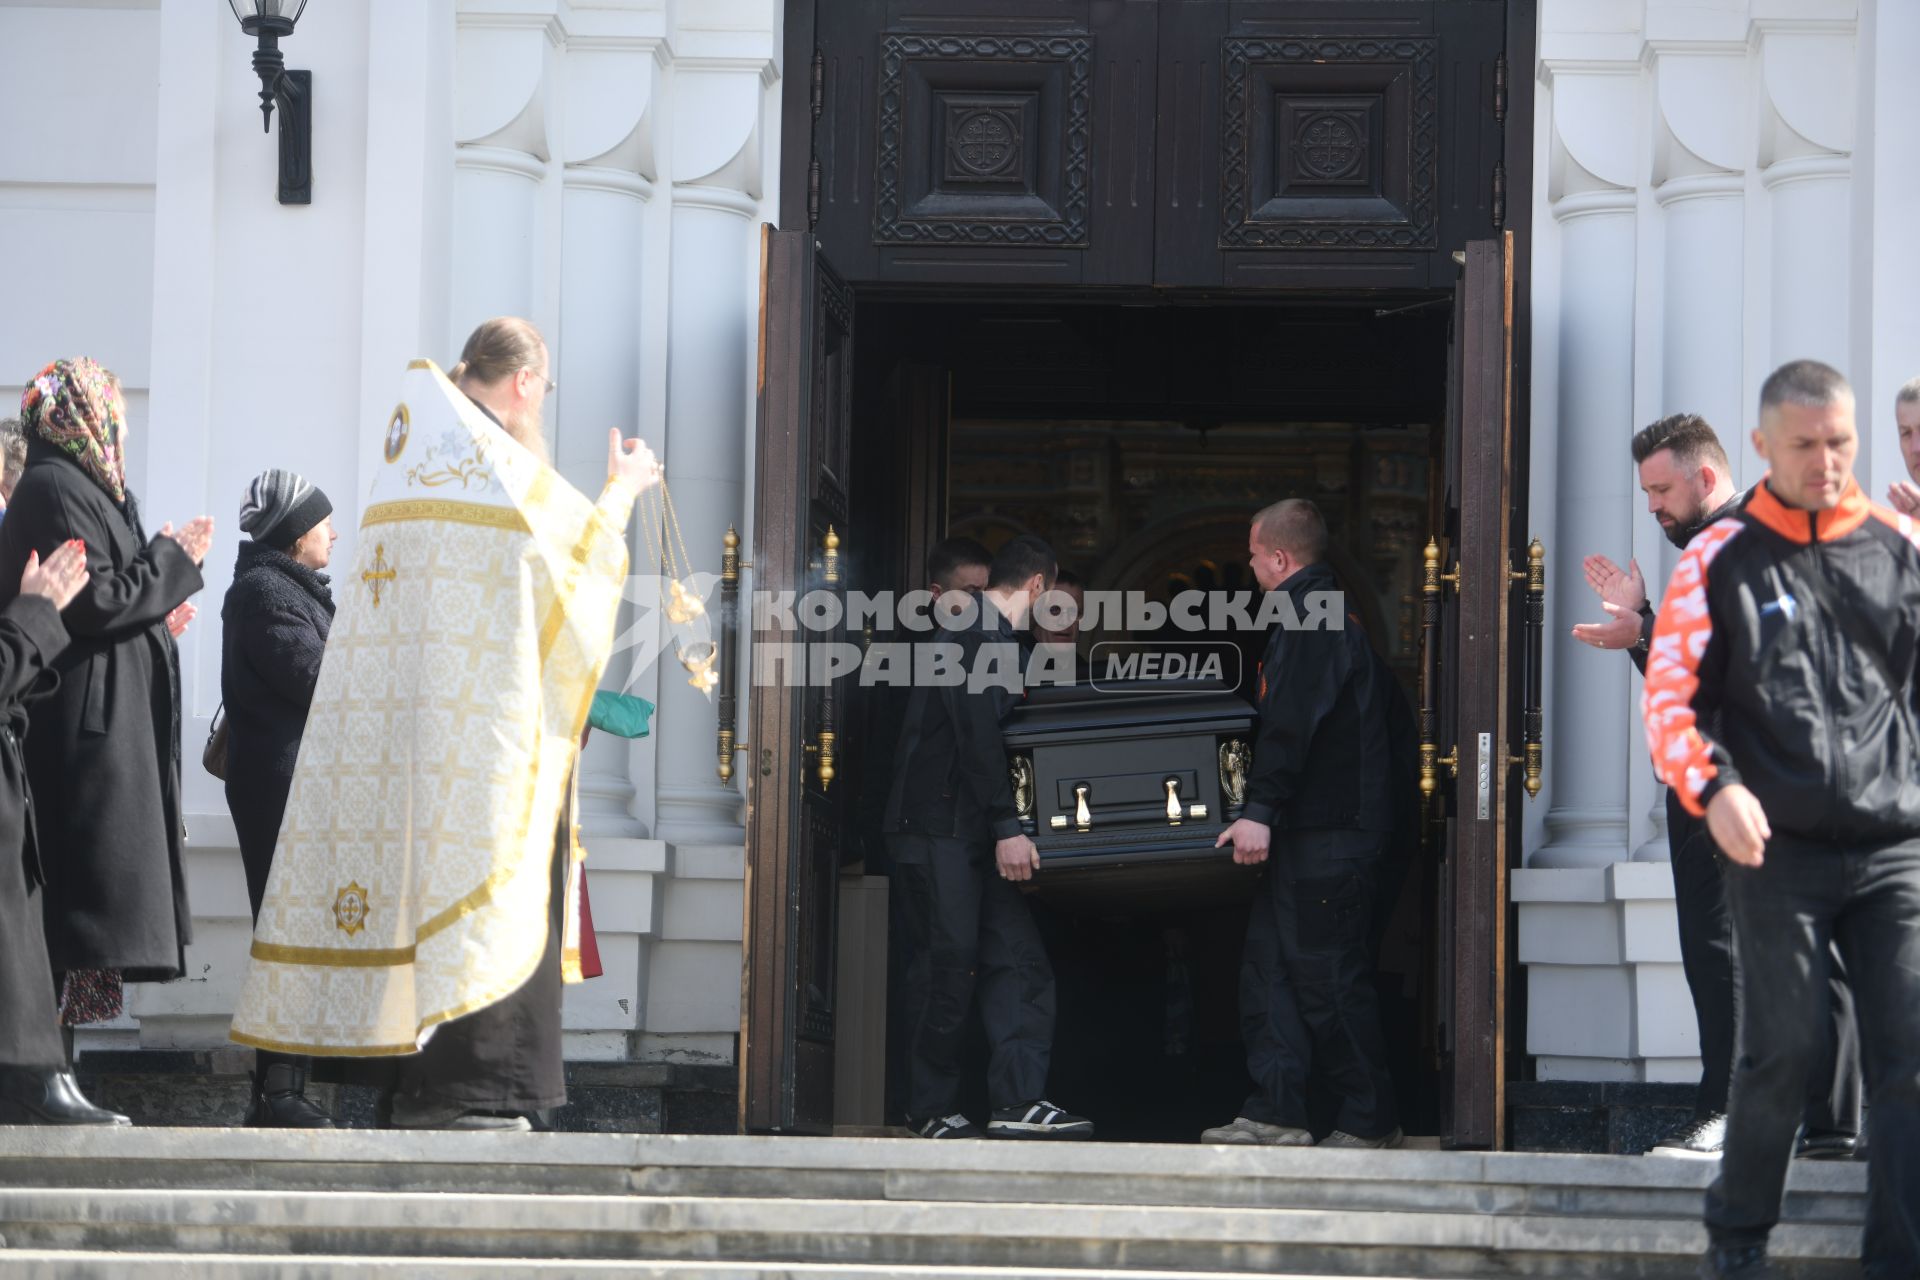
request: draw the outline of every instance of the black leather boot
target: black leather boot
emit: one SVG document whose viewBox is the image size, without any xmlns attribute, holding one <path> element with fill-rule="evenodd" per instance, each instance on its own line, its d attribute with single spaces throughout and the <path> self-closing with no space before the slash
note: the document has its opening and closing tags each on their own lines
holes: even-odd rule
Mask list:
<svg viewBox="0 0 1920 1280">
<path fill-rule="evenodd" d="M 328 1129 L 335 1127 L 331 1117 L 305 1095 L 306 1071 L 303 1061 L 283 1060 L 271 1061 L 255 1073 L 253 1102 L 245 1121 L 246 1127 Z"/>
<path fill-rule="evenodd" d="M 63 1068 L 32 1068 L 0 1064 L 0 1125 L 76 1125 L 125 1126 L 131 1124 L 130 1117 L 95 1106 L 84 1096 L 71 1072 Z"/>
</svg>

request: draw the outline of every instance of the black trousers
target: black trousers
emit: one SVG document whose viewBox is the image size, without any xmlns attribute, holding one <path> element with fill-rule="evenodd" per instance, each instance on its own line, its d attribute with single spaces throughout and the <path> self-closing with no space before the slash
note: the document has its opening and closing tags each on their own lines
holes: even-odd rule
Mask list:
<svg viewBox="0 0 1920 1280">
<path fill-rule="evenodd" d="M 1869 1193 L 1862 1256 L 1865 1276 L 1907 1280 L 1920 1273 L 1920 839 L 1868 850 L 1815 844 L 1775 833 L 1760 868 L 1727 867 L 1726 882 L 1738 961 L 1740 1016 L 1727 1139 L 1718 1177 L 1708 1192 L 1705 1221 L 1715 1243 L 1738 1245 L 1763 1241 L 1779 1216 L 1784 1182 L 1803 1114 L 1809 1078 L 1822 1061 L 1830 945 L 1837 941 L 1852 976 L 1871 1103 L 1869 1124 Z"/>
<path fill-rule="evenodd" d="M 1701 1048 L 1702 1077 L 1695 1108 L 1697 1117 L 1727 1111 L 1735 1035 L 1737 990 L 1732 929 L 1724 884 L 1726 861 L 1715 847 L 1704 820 L 1689 814 L 1669 789 L 1667 800 L 1668 832 L 1683 968 L 1694 1004 Z M 1846 967 L 1835 945 L 1829 962 L 1826 1030 L 1819 1057 L 1809 1074 L 1804 1123 L 1809 1134 L 1857 1134 L 1860 1128 L 1861 1086 L 1858 1036 Z"/>
<path fill-rule="evenodd" d="M 1250 914 L 1240 980 L 1241 1027 L 1255 1089 L 1239 1113 L 1248 1119 L 1306 1129 L 1308 1080 L 1323 1080 L 1339 1099 L 1336 1128 L 1362 1138 L 1382 1137 L 1397 1127 L 1396 1103 L 1372 974 L 1372 921 L 1386 840 L 1383 834 L 1350 830 L 1275 832 L 1267 869 Z"/>
<path fill-rule="evenodd" d="M 64 1068 L 66 1060 L 44 927 L 40 887 L 31 879 L 20 846 L 0 852 L 0 1064 L 38 1068 Z"/>
<path fill-rule="evenodd" d="M 1037 1100 L 1044 1095 L 1051 1054 L 1056 1011 L 1054 975 L 1030 910 L 1019 890 L 999 875 L 990 842 L 897 833 L 889 836 L 905 963 L 899 1009 L 907 1023 L 906 1112 L 913 1121 L 945 1116 L 957 1110 L 965 1032 L 976 995 L 989 1047 L 988 1103 L 995 1110 Z"/>
<path fill-rule="evenodd" d="M 566 1101 L 562 1025 L 563 980 L 561 958 L 563 938 L 568 844 L 562 831 L 556 838 L 551 869 L 548 937 L 545 951 L 533 975 L 520 988 L 498 1002 L 439 1027 L 420 1053 L 399 1059 L 397 1089 L 400 1095 L 461 1106 L 468 1111 L 530 1112 L 563 1106 Z"/>
</svg>

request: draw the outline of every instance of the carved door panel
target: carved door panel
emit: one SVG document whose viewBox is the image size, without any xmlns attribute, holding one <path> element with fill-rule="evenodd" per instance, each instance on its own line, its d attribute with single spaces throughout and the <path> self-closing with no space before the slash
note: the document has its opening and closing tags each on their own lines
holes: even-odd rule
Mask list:
<svg viewBox="0 0 1920 1280">
<path fill-rule="evenodd" d="M 851 279 L 897 283 L 1278 287 L 1447 288 L 1450 248 L 1499 231 L 1505 218 L 1502 143 L 1506 109 L 1505 0 L 793 0 L 788 7 L 783 187 L 787 225 L 811 227 Z"/>
<path fill-rule="evenodd" d="M 850 675 L 833 676 L 832 658 L 846 653 L 844 625 L 815 626 L 805 602 L 810 592 L 845 596 L 854 297 L 827 264 L 811 234 L 763 230 L 761 353 L 756 468 L 764 479 L 757 487 L 752 581 L 757 598 L 770 601 L 790 592 L 794 610 L 755 610 L 748 728 L 746 909 L 741 1051 L 744 1126 L 753 1130 L 824 1132 L 832 1125 L 836 903 L 843 842 L 848 839 L 846 786 L 835 786 Z"/>
<path fill-rule="evenodd" d="M 786 108 L 786 226 L 813 226 L 830 256 L 854 279 L 896 282 L 1073 285 L 1150 279 L 1154 188 L 1155 3 L 1151 0 L 819 0 L 789 6 L 788 57 L 811 69 L 803 98 L 791 72 Z"/>
<path fill-rule="evenodd" d="M 1511 686 L 1521 668 L 1537 684 L 1537 663 L 1511 653 L 1509 617 L 1517 586 L 1510 565 L 1528 563 L 1510 544 L 1512 465 L 1512 239 L 1470 241 L 1456 288 L 1441 508 L 1444 524 L 1426 550 L 1420 735 L 1422 784 L 1439 824 L 1441 860 L 1438 895 L 1443 1141 L 1453 1147 L 1494 1148 L 1504 1144 L 1503 1097 L 1507 968 L 1507 856 L 1519 839 L 1510 802 L 1520 742 L 1534 738 L 1537 722 L 1518 735 L 1510 730 L 1528 694 Z M 1536 745 L 1524 759 L 1533 777 L 1538 766 Z M 1525 600 L 1538 602 L 1538 583 L 1527 582 Z"/>
<path fill-rule="evenodd" d="M 1363 4 L 1302 0 L 1167 0 L 1160 12 L 1161 190 L 1158 206 L 1155 284 L 1280 287 L 1447 287 L 1452 279 L 1446 249 L 1499 230 L 1494 207 L 1505 100 L 1499 77 L 1505 7 L 1489 0 L 1386 0 Z"/>
</svg>

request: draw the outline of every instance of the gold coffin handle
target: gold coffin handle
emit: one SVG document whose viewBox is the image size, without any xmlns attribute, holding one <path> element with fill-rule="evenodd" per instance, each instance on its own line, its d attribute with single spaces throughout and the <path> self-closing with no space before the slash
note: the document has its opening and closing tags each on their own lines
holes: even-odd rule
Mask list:
<svg viewBox="0 0 1920 1280">
<path fill-rule="evenodd" d="M 841 539 L 834 527 L 830 524 L 823 538 L 823 577 L 826 582 L 837 584 L 840 580 Z"/>
<path fill-rule="evenodd" d="M 830 730 L 820 730 L 817 735 L 817 743 L 806 744 L 804 749 L 807 754 L 816 756 L 816 778 L 822 792 L 828 791 L 836 775 L 835 760 L 836 733 Z"/>
<path fill-rule="evenodd" d="M 1078 830 L 1083 832 L 1091 830 L 1091 816 L 1088 801 L 1090 786 L 1084 782 L 1075 785 L 1074 791 L 1076 804 L 1075 811 L 1075 825 Z"/>
<path fill-rule="evenodd" d="M 1168 823 L 1172 825 L 1180 824 L 1183 814 L 1179 793 L 1179 778 L 1169 777 L 1163 782 L 1167 794 L 1165 810 Z"/>
</svg>

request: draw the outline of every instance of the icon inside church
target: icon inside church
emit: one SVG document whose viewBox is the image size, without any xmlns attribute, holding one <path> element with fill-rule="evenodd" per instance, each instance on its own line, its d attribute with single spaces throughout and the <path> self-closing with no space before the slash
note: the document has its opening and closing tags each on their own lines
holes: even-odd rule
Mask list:
<svg viewBox="0 0 1920 1280">
<path fill-rule="evenodd" d="M 384 455 L 387 462 L 392 463 L 396 461 L 404 450 L 410 433 L 410 414 L 406 405 L 402 403 L 397 405 L 389 421 L 385 439 Z"/>
</svg>

